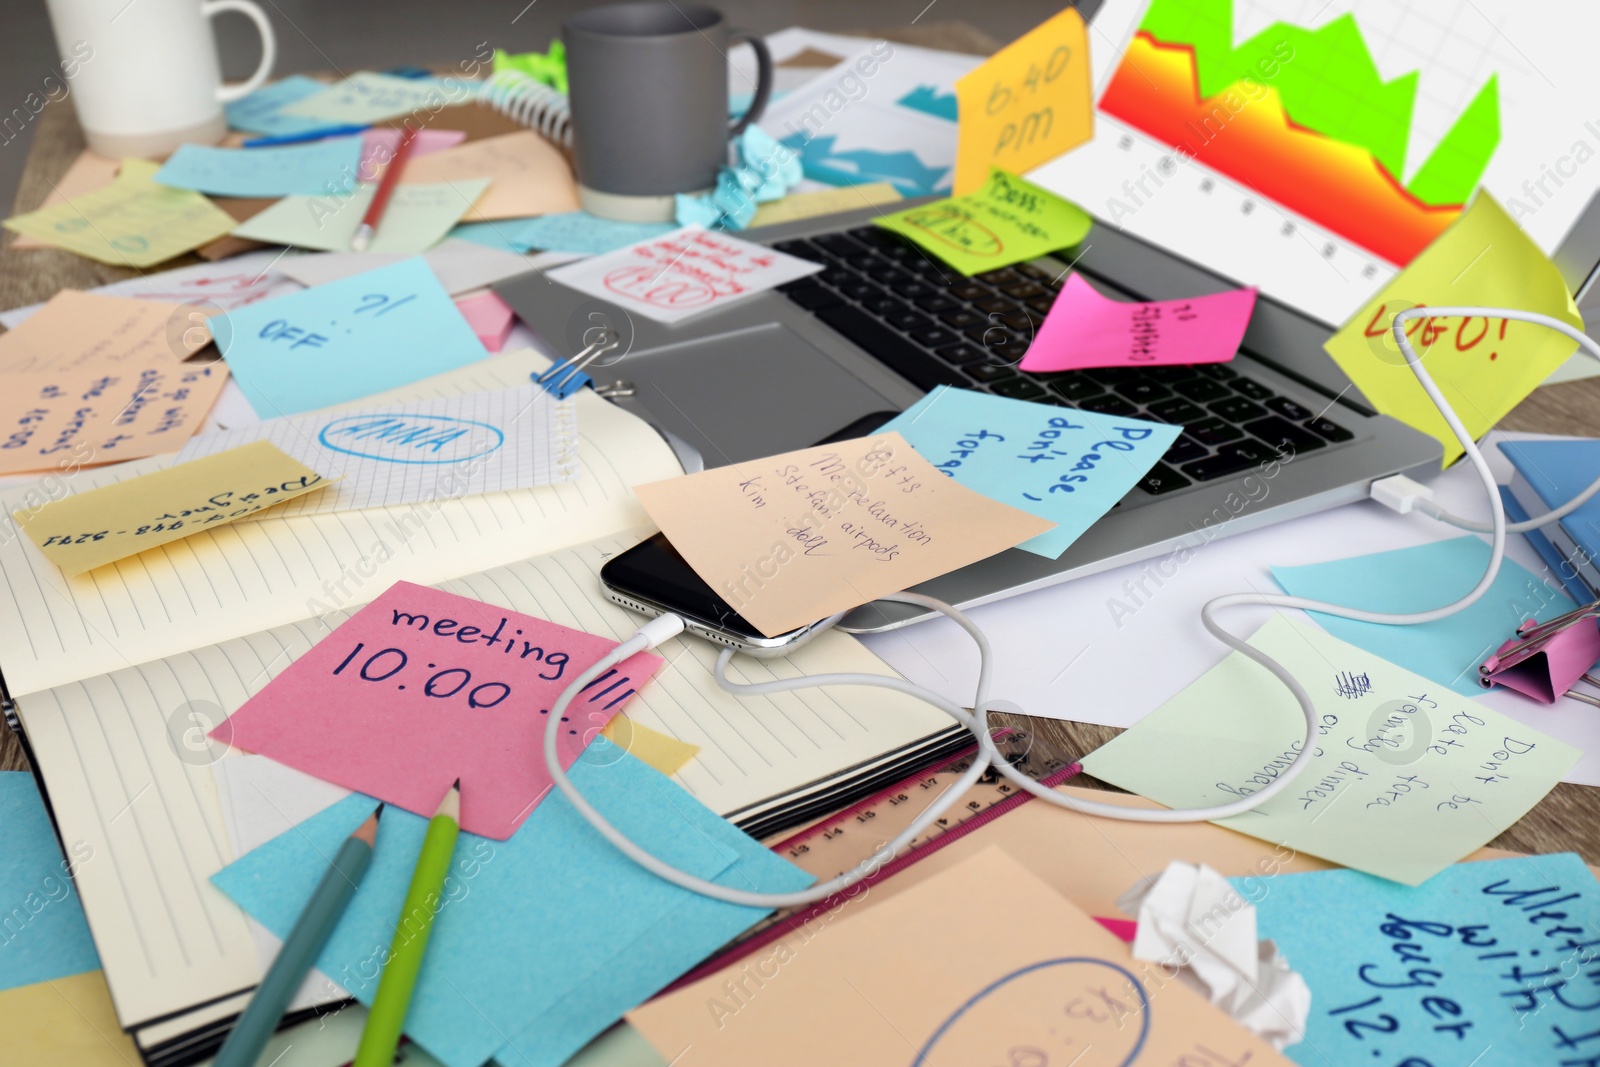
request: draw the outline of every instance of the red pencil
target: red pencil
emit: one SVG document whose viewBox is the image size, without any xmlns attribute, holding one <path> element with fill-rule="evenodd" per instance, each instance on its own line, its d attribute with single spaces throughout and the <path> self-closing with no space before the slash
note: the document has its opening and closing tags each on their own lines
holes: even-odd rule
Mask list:
<svg viewBox="0 0 1600 1067">
<path fill-rule="evenodd" d="M 370 242 L 380 221 L 395 187 L 398 183 L 402 169 L 415 141 L 417 129 L 407 126 L 390 161 L 385 168 L 374 197 L 352 239 L 351 246 L 354 251 L 364 251 Z"/>
</svg>

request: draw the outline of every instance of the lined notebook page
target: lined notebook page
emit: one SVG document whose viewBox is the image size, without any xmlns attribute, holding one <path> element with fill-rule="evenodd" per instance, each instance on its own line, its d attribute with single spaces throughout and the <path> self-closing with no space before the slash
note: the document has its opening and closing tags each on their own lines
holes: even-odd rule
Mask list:
<svg viewBox="0 0 1600 1067">
<path fill-rule="evenodd" d="M 22 488 L 0 494 L 0 668 L 14 697 L 370 600 L 398 579 L 427 584 L 615 533 L 648 521 L 630 487 L 682 473 L 668 445 L 642 420 L 584 390 L 577 395 L 580 476 L 568 483 L 402 507 L 258 520 L 216 527 L 69 580 L 16 527 L 10 513 L 25 501 Z M 503 389 L 520 385 L 548 362 L 531 351 L 497 357 L 359 402 L 363 408 L 382 402 Z M 151 467 L 133 464 L 83 475 L 82 486 L 128 477 Z"/>
<path fill-rule="evenodd" d="M 96 857 L 80 870 L 81 895 L 121 1019 L 128 1026 L 259 980 L 254 947 L 243 914 L 206 880 L 233 858 L 198 720 L 221 721 L 351 613 L 340 611 L 21 698 L 17 704 L 49 789 L 64 840 L 89 842 Z M 709 807 L 724 813 L 813 781 L 945 728 L 950 722 L 942 713 L 907 696 L 875 689 L 841 687 L 744 699 L 722 692 L 711 673 L 718 649 L 702 640 L 677 638 L 657 650 L 668 662 L 624 710 L 642 724 L 702 748 L 675 778 Z M 640 618 L 603 600 L 597 574 L 605 559 L 637 543 L 643 533 L 623 535 L 439 584 L 445 590 L 619 640 L 637 628 Z M 854 637 L 829 631 L 785 660 L 735 659 L 729 675 L 742 682 L 838 671 L 894 674 Z"/>
</svg>

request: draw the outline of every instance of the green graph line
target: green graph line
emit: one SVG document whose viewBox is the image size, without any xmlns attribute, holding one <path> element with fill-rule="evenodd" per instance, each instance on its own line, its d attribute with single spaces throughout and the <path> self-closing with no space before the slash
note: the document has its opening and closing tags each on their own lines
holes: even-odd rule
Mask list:
<svg viewBox="0 0 1600 1067">
<path fill-rule="evenodd" d="M 1418 74 L 1414 71 L 1385 82 L 1352 15 L 1344 14 L 1314 31 L 1279 22 L 1233 47 L 1233 0 L 1152 0 L 1140 28 L 1162 43 L 1191 45 L 1195 53 L 1201 99 L 1216 95 L 1246 77 L 1276 88 L 1288 116 L 1300 126 L 1369 151 L 1398 181 L 1405 174 L 1406 148 L 1413 120 Z M 1497 78 L 1491 77 L 1405 187 L 1413 196 L 1430 205 L 1460 204 L 1469 199 L 1500 140 Z"/>
</svg>

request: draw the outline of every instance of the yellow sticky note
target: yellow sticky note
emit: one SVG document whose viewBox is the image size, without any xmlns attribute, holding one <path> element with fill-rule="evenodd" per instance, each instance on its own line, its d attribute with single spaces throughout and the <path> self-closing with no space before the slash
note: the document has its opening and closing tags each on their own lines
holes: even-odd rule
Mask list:
<svg viewBox="0 0 1600 1067">
<path fill-rule="evenodd" d="M 1093 107 L 1087 35 L 1084 21 L 1076 10 L 1069 7 L 1003 49 L 955 83 L 958 102 L 958 148 L 953 191 L 959 197 L 982 187 L 992 165 L 1019 175 L 1090 139 L 1093 133 Z"/>
<path fill-rule="evenodd" d="M 155 265 L 228 234 L 237 222 L 200 193 L 160 185 L 151 180 L 157 165 L 130 159 L 112 184 L 70 201 L 4 220 L 4 227 L 99 261 L 120 266 L 143 267 Z"/>
<path fill-rule="evenodd" d="M 265 440 L 240 447 L 14 513 L 18 523 L 42 552 L 70 577 L 323 488 L 331 483 Z"/>
<path fill-rule="evenodd" d="M 1464 451 L 1406 363 L 1390 331 L 1395 313 L 1414 306 L 1477 305 L 1498 306 L 1543 313 L 1580 329 L 1584 326 L 1558 269 L 1492 197 L 1481 191 L 1467 210 L 1329 340 L 1324 347 L 1376 409 L 1442 441 L 1447 466 Z M 1504 319 L 1427 317 L 1411 321 L 1408 336 L 1425 366 L 1474 439 L 1487 432 L 1571 355 L 1577 343 L 1548 328 Z"/>
<path fill-rule="evenodd" d="M 96 970 L 0 992 L 0 1033 L 4 1034 L 7 1063 L 23 1064 L 70 1064 L 74 1067 L 129 1067 L 143 1062 L 132 1040 L 124 1033 L 116 1015 L 102 971 Z"/>
<path fill-rule="evenodd" d="M 827 189 L 813 192 L 793 194 L 759 205 L 749 227 L 754 228 L 831 214 L 894 202 L 903 199 L 900 193 L 889 181 Z"/>
<path fill-rule="evenodd" d="M 699 753 L 700 747 L 676 739 L 635 722 L 623 714 L 617 714 L 602 731 L 602 735 L 629 753 L 665 775 L 673 775 Z"/>
</svg>

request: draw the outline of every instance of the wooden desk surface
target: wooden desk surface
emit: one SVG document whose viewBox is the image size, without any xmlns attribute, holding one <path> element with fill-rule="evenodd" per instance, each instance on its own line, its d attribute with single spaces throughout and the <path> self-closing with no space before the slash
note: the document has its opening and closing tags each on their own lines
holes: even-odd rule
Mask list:
<svg viewBox="0 0 1600 1067">
<path fill-rule="evenodd" d="M 1491 843 L 1497 847 L 1524 852 L 1575 851 L 1591 864 L 1600 864 L 1600 789 L 1562 783 L 1515 826 Z M 9 247 L 13 235 L 6 231 L 0 251 L 0 308 L 9 308 L 46 300 L 62 288 L 92 288 L 139 272 L 101 264 L 58 250 L 15 250 Z M 1600 436 L 1600 382 L 1600 378 L 1538 389 L 1500 424 L 1503 429 L 1584 436 Z M 50 105 L 43 111 L 14 207 L 19 213 L 37 207 L 84 146 L 70 108 Z M 1062 753 L 1083 755 L 1121 732 L 1113 728 L 1043 719 L 1029 719 L 1039 736 Z M 992 48 L 981 35 L 959 24 L 925 26 L 920 34 L 893 34 L 912 43 L 977 52 Z M 0 771 L 28 768 L 18 738 L 0 728 Z"/>
</svg>

